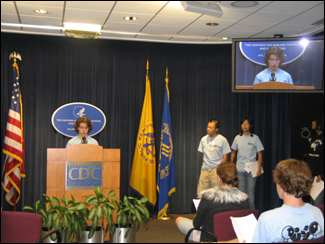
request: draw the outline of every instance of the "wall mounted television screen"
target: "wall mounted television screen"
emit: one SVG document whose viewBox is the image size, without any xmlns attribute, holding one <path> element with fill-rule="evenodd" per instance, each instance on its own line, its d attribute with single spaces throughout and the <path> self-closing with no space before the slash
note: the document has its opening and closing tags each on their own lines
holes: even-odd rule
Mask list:
<svg viewBox="0 0 325 244">
<path fill-rule="evenodd" d="M 233 39 L 232 44 L 232 92 L 297 92 L 299 93 L 304 92 L 324 93 L 324 37 L 311 37 L 309 38 L 293 38 Z"/>
</svg>

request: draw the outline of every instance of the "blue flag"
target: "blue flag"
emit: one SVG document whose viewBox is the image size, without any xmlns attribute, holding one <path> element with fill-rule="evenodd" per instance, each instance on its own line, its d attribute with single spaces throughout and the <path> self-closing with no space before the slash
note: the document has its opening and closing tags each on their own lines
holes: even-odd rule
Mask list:
<svg viewBox="0 0 325 244">
<path fill-rule="evenodd" d="M 166 82 L 166 88 L 164 100 L 164 104 L 162 121 L 161 134 L 160 149 L 158 170 L 157 181 L 157 189 L 159 194 L 158 207 L 158 219 L 160 219 L 167 214 L 168 205 L 168 197 L 176 190 L 175 186 L 174 159 L 173 147 L 170 115 L 169 104 L 168 75 L 165 80 Z"/>
</svg>

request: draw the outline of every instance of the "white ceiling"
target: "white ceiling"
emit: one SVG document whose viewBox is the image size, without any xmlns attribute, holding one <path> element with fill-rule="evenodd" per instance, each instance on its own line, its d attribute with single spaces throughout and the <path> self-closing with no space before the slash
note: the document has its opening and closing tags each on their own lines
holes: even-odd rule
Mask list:
<svg viewBox="0 0 325 244">
<path fill-rule="evenodd" d="M 313 35 L 324 31 L 324 23 L 317 25 L 312 24 L 324 18 L 324 1 L 258 1 L 258 6 L 243 8 L 239 8 L 231 6 L 232 1 L 221 1 L 220 4 L 223 14 L 220 18 L 193 12 L 185 11 L 179 1 L 1 1 L 1 32 L 64 36 L 63 23 L 69 22 L 95 24 L 102 25 L 101 35 L 97 38 L 104 39 L 109 39 L 149 41 L 155 41 L 173 43 L 200 43 L 205 44 L 218 43 L 230 43 L 233 38 L 249 38 L 272 37 L 276 34 L 282 34 L 286 37 L 303 36 Z M 49 13 L 44 15 L 35 13 L 34 9 L 44 9 Z M 125 21 L 126 16 L 138 17 L 136 21 Z M 206 26 L 207 22 L 214 22 L 220 24 L 216 26 Z M 24 27 L 8 26 L 8 23 L 15 24 L 22 24 Z M 50 29 L 44 26 L 51 26 L 58 27 L 58 29 Z M 227 41 L 221 40 L 222 37 L 229 37 Z M 36 25 L 31 27 L 25 25 Z"/>
</svg>

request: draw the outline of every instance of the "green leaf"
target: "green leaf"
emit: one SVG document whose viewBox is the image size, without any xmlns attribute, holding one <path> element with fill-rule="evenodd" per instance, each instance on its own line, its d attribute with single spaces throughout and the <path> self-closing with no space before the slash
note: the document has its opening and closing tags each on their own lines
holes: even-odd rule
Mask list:
<svg viewBox="0 0 325 244">
<path fill-rule="evenodd" d="M 63 194 L 63 198 L 64 200 L 65 206 L 68 206 L 68 201 L 66 196 L 64 195 Z"/>
<path fill-rule="evenodd" d="M 95 215 L 93 220 L 92 222 L 92 226 L 95 230 L 98 225 L 99 219 L 99 218 Z"/>
<path fill-rule="evenodd" d="M 103 213 L 103 211 L 101 206 L 97 206 L 96 209 L 96 214 L 100 220 L 101 217 L 102 219 Z"/>
<path fill-rule="evenodd" d="M 76 232 L 79 228 L 79 224 L 78 221 L 75 221 L 74 224 L 74 229 Z"/>
<path fill-rule="evenodd" d="M 51 202 L 51 201 L 50 197 L 46 194 L 43 194 L 43 196 L 45 196 L 47 200 L 46 199 L 46 204 L 47 202 Z"/>
<path fill-rule="evenodd" d="M 60 202 L 58 198 L 54 196 L 53 197 L 53 201 L 54 201 L 58 204 L 56 205 L 60 205 Z"/>
<path fill-rule="evenodd" d="M 67 233 L 66 236 L 67 234 L 67 242 L 70 243 L 72 242 L 72 230 L 68 225 L 67 227 L 67 231 L 66 229 Z"/>
<path fill-rule="evenodd" d="M 136 218 L 141 222 L 142 222 L 142 218 L 138 210 L 136 209 L 134 209 Z"/>
<path fill-rule="evenodd" d="M 125 206 L 129 207 L 130 204 L 126 195 L 125 194 L 123 201 L 125 205 Z"/>
<path fill-rule="evenodd" d="M 34 205 L 35 207 L 35 213 L 38 214 L 40 210 L 41 206 L 41 201 L 39 200 L 37 201 L 36 201 Z"/>
<path fill-rule="evenodd" d="M 93 236 L 95 232 L 95 229 L 94 228 L 90 228 L 88 236 L 88 239 L 91 239 Z"/>
<path fill-rule="evenodd" d="M 89 195 L 89 197 L 88 195 L 85 201 L 86 203 L 90 203 L 88 202 L 92 200 L 97 197 L 93 195 Z"/>
<path fill-rule="evenodd" d="M 116 207 L 114 204 L 107 202 L 106 205 L 113 209 L 117 208 Z"/>
<path fill-rule="evenodd" d="M 26 209 L 34 211 L 34 209 L 33 208 L 29 206 L 26 206 L 22 208 L 25 209 Z"/>
<path fill-rule="evenodd" d="M 141 214 L 145 215 L 146 214 L 145 210 L 140 207 L 140 206 L 137 205 L 135 206 L 137 210 L 141 212 Z"/>
<path fill-rule="evenodd" d="M 90 211 L 88 216 L 88 220 L 92 220 L 94 217 L 96 213 L 96 207 L 93 207 Z"/>
<path fill-rule="evenodd" d="M 52 216 L 50 213 L 48 216 L 47 223 L 47 227 L 49 230 L 52 229 Z"/>
<path fill-rule="evenodd" d="M 48 218 L 47 214 L 44 209 L 42 209 L 39 211 L 43 217 L 43 220 L 44 218 L 46 222 Z"/>
<path fill-rule="evenodd" d="M 68 220 L 67 215 L 64 214 L 63 217 L 63 224 L 65 227 L 69 226 L 69 224 Z"/>
<path fill-rule="evenodd" d="M 115 196 L 116 194 L 115 190 L 111 190 L 108 194 L 108 196 L 106 197 Z"/>
<path fill-rule="evenodd" d="M 140 199 L 141 203 L 145 203 L 148 202 L 148 197 L 143 197 Z"/>
<path fill-rule="evenodd" d="M 114 224 L 110 226 L 110 233 L 111 237 L 115 232 L 116 230 L 116 226 Z"/>
<path fill-rule="evenodd" d="M 53 215 L 53 221 L 56 221 L 58 218 L 60 221 L 60 216 L 56 211 Z"/>
<path fill-rule="evenodd" d="M 87 204 L 82 202 L 80 202 L 77 206 L 77 210 L 82 210 L 87 208 Z"/>
<path fill-rule="evenodd" d="M 130 207 L 126 207 L 122 209 L 124 213 L 125 212 L 130 211 Z"/>
<path fill-rule="evenodd" d="M 96 228 L 98 225 L 98 218 L 95 214 L 92 224 L 92 226 L 89 232 L 88 239 L 91 239 L 93 236 L 95 232 Z"/>
<path fill-rule="evenodd" d="M 128 221 L 127 218 L 128 217 L 124 214 L 123 213 L 123 217 L 122 222 L 123 220 L 122 225 L 125 226 L 126 226 Z"/>
</svg>

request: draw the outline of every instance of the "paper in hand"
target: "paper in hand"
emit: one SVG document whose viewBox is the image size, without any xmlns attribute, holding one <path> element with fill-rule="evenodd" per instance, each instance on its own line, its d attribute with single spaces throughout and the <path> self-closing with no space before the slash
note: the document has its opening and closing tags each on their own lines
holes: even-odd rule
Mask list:
<svg viewBox="0 0 325 244">
<path fill-rule="evenodd" d="M 241 244 L 245 239 L 246 243 L 251 243 L 252 240 L 254 235 L 255 230 L 257 223 L 256 216 L 255 218 L 254 214 L 250 214 L 250 215 L 243 217 L 230 217 L 234 229 L 238 239 Z"/>
<path fill-rule="evenodd" d="M 198 208 L 198 207 L 200 203 L 201 199 L 193 199 L 193 202 L 197 212 Z"/>
<path fill-rule="evenodd" d="M 316 182 L 316 181 L 318 177 L 316 176 L 315 176 L 313 184 L 310 192 L 310 196 L 315 200 L 320 193 L 321 193 L 324 188 L 324 182 L 325 181 L 321 180 L 318 182 Z"/>
</svg>

